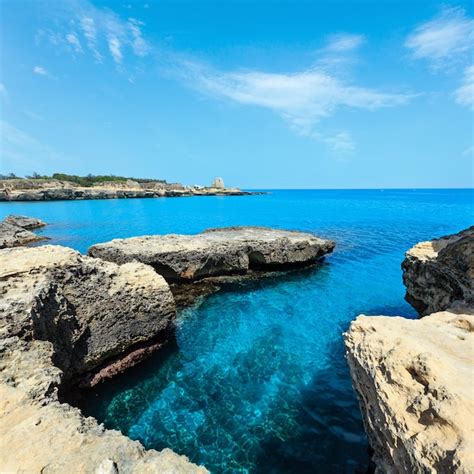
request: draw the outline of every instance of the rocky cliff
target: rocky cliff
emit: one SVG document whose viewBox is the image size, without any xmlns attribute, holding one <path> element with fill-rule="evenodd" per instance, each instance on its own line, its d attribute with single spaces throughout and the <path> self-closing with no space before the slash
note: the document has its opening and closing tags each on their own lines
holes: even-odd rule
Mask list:
<svg viewBox="0 0 474 474">
<path fill-rule="evenodd" d="M 406 253 L 406 257 L 402 264 L 403 278 L 406 288 L 406 300 L 422 315 L 426 315 L 436 311 L 441 311 L 457 305 L 466 305 L 474 308 L 474 226 L 457 234 L 430 241 L 418 243 Z"/>
<path fill-rule="evenodd" d="M 473 379 L 474 345 L 474 309 L 472 304 L 473 254 L 472 228 L 452 236 L 419 244 L 408 251 L 403 266 L 408 299 L 425 317 L 419 320 L 378 316 L 373 317 L 359 316 L 351 325 L 344 337 L 347 357 L 355 390 L 358 395 L 366 429 L 374 454 L 378 473 L 474 473 L 474 383 Z M 438 311 L 429 316 L 427 311 Z"/>
<path fill-rule="evenodd" d="M 136 362 L 144 343 L 152 342 L 157 347 L 165 341 L 175 313 L 174 301 L 167 283 L 148 266 L 138 263 L 129 263 L 122 266 L 83 256 L 73 250 L 57 246 L 0 250 L 0 351 L 2 355 L 0 370 L 0 471 L 5 472 L 82 472 L 86 473 L 207 472 L 167 449 L 161 452 L 149 450 L 114 431 L 106 430 L 93 419 L 84 417 L 79 410 L 58 401 L 58 391 L 64 384 L 83 377 L 91 370 L 101 368 L 103 377 L 110 374 L 108 362 L 113 360 L 111 372 L 116 373 L 116 356 L 133 355 L 127 362 Z"/>
<path fill-rule="evenodd" d="M 221 275 L 244 274 L 253 269 L 279 269 L 312 263 L 332 251 L 335 245 L 333 241 L 321 239 L 307 233 L 278 230 L 261 227 L 232 227 L 230 228 L 211 229 L 196 235 L 182 235 L 148 236 L 114 240 L 110 242 L 95 245 L 89 249 L 89 255 L 118 263 L 137 261 L 149 264 L 169 281 L 188 281 Z"/>
</svg>

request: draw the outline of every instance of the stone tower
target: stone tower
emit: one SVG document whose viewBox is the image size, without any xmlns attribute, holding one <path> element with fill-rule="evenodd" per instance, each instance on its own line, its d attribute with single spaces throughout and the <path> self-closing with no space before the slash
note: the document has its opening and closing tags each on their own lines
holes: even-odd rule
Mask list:
<svg viewBox="0 0 474 474">
<path fill-rule="evenodd" d="M 216 177 L 213 182 L 211 186 L 214 188 L 223 189 L 224 189 L 224 182 L 222 178 L 220 177 Z"/>
</svg>

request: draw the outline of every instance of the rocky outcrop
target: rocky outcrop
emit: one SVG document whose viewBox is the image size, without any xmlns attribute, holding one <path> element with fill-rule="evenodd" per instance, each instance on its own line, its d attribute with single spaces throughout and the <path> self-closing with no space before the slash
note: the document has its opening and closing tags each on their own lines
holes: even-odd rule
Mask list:
<svg viewBox="0 0 474 474">
<path fill-rule="evenodd" d="M 122 266 L 84 256 L 68 248 L 57 246 L 43 246 L 34 248 L 7 249 L 0 252 L 0 291 L 2 295 L 2 303 L 0 309 L 0 334 L 3 338 L 16 336 L 29 339 L 49 340 L 54 346 L 54 363 L 64 371 L 65 377 L 74 377 L 96 367 L 115 356 L 122 354 L 129 349 L 164 334 L 168 330 L 175 314 L 174 301 L 167 283 L 148 266 L 138 263 L 130 263 Z"/>
<path fill-rule="evenodd" d="M 403 266 L 408 299 L 425 317 L 419 320 L 411 320 L 398 317 L 360 316 L 353 322 L 344 337 L 347 357 L 355 390 L 358 395 L 366 429 L 379 473 L 474 473 L 474 397 L 473 382 L 474 344 L 474 308 L 472 299 L 474 242 L 472 227 L 458 234 L 429 242 L 422 242 L 408 251 Z M 437 311 L 428 316 L 428 311 Z"/>
<path fill-rule="evenodd" d="M 229 228 L 211 229 L 196 235 L 182 235 L 148 236 L 113 240 L 107 243 L 95 245 L 88 250 L 91 256 L 118 263 L 137 261 L 149 264 L 169 281 L 189 281 L 222 275 L 243 274 L 253 269 L 279 269 L 312 263 L 332 251 L 335 245 L 333 241 L 321 239 L 307 233 L 288 231 L 259 227 L 231 227 Z"/>
<path fill-rule="evenodd" d="M 360 401 L 366 429 L 370 443 L 375 452 L 375 461 L 380 473 L 474 473 L 474 406 L 473 373 L 474 343 L 474 315 L 440 312 L 419 320 L 412 320 L 396 317 L 372 317 L 360 316 L 352 324 L 345 338 L 348 359 L 354 386 Z"/>
<path fill-rule="evenodd" d="M 474 307 L 474 226 L 459 233 L 430 241 L 418 243 L 406 253 L 406 257 L 402 264 L 404 282 L 406 286 L 406 299 L 422 315 L 426 315 L 436 311 L 441 311 L 459 304 Z"/>
<path fill-rule="evenodd" d="M 0 222 L 0 249 L 19 246 L 39 241 L 44 240 L 44 238 L 37 235 L 30 231 L 3 221 L 4 222 Z"/>
<path fill-rule="evenodd" d="M 8 215 L 3 221 L 7 223 L 28 230 L 39 228 L 46 226 L 45 222 L 41 220 L 36 218 L 18 215 Z"/>
<path fill-rule="evenodd" d="M 117 372 L 117 360 L 113 357 L 125 354 L 126 363 L 134 363 L 145 342 L 160 346 L 165 340 L 175 313 L 174 302 L 167 283 L 148 266 L 134 262 L 122 266 L 81 255 L 73 250 L 57 246 L 0 250 L 0 439 L 0 472 L 27 472 L 142 473 L 146 472 L 181 473 L 202 473 L 207 471 L 194 465 L 185 458 L 166 449 L 160 452 L 148 450 L 115 431 L 106 430 L 93 419 L 84 417 L 79 410 L 58 400 L 59 389 L 95 369 L 106 376 L 108 366 L 113 374 Z M 111 359 L 114 364 L 106 366 Z"/>
<path fill-rule="evenodd" d="M 83 200 L 106 199 L 176 197 L 199 196 L 240 196 L 260 193 L 243 191 L 237 188 L 190 187 L 179 184 L 171 184 L 163 181 L 138 182 L 133 180 L 99 183 L 88 187 L 80 186 L 71 182 L 52 179 L 9 179 L 0 181 L 0 201 L 40 201 L 63 200 Z"/>
<path fill-rule="evenodd" d="M 61 383 L 61 371 L 53 364 L 54 354 L 53 345 L 47 341 L 24 342 L 17 337 L 1 340 L 0 401 L 0 472 L 17 473 L 17 472 L 55 474 L 71 473 L 112 474 L 174 473 L 193 474 L 205 474 L 207 470 L 189 462 L 187 458 L 167 449 L 161 451 L 145 450 L 141 444 L 128 438 L 117 431 L 107 430 L 93 418 L 83 416 L 80 410 L 58 400 L 58 388 Z"/>
<path fill-rule="evenodd" d="M 22 216 L 16 216 L 10 215 L 0 222 L 0 249 L 1 249 L 25 245 L 47 239 L 45 237 L 39 236 L 29 230 L 37 228 L 47 225 L 39 219 Z"/>
</svg>

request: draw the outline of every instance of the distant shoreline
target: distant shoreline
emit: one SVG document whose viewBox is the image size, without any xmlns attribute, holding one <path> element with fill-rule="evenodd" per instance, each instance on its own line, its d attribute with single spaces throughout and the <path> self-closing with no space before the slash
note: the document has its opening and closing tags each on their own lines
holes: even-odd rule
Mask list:
<svg viewBox="0 0 474 474">
<path fill-rule="evenodd" d="M 131 179 L 123 180 L 111 180 L 94 182 L 86 186 L 69 181 L 54 179 L 5 179 L 0 181 L 0 202 L 83 200 L 119 199 L 144 198 L 177 197 L 208 196 L 239 196 L 259 194 L 265 194 L 262 192 L 246 191 L 236 188 L 193 186 L 187 186 L 177 183 L 170 184 L 165 181 L 152 180 L 148 181 L 144 180 L 136 181 Z"/>
</svg>

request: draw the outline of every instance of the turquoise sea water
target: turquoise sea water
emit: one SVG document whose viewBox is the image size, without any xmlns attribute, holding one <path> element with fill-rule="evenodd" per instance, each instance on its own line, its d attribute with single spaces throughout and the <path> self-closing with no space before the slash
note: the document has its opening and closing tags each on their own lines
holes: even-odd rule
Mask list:
<svg viewBox="0 0 474 474">
<path fill-rule="evenodd" d="M 415 311 L 404 301 L 400 265 L 405 251 L 416 242 L 458 231 L 473 224 L 474 190 L 372 190 L 368 191 L 273 191 L 270 195 L 241 197 L 210 197 L 0 204 L 0 219 L 9 212 L 40 217 L 50 223 L 42 232 L 52 238 L 51 242 L 70 246 L 84 252 L 92 244 L 114 238 L 156 233 L 195 233 L 209 227 L 232 225 L 263 225 L 307 231 L 336 240 L 337 250 L 319 267 L 276 276 L 256 282 L 233 285 L 209 297 L 200 306 L 179 314 L 175 338 L 166 349 L 138 367 L 89 394 L 82 404 L 85 411 L 95 416 L 108 427 L 118 429 L 149 447 L 159 449 L 169 447 L 214 472 L 291 473 L 350 473 L 365 470 L 368 462 L 367 443 L 345 361 L 341 334 L 359 313 L 415 316 Z"/>
</svg>

